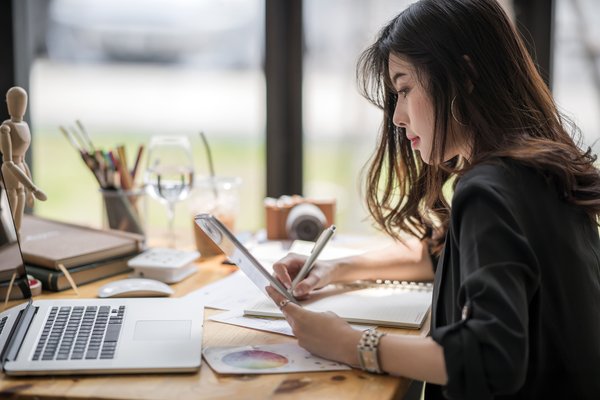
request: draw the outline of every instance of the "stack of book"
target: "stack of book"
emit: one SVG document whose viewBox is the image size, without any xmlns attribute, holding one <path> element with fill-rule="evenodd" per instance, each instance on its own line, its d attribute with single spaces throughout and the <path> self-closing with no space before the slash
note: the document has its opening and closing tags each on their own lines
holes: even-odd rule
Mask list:
<svg viewBox="0 0 600 400">
<path fill-rule="evenodd" d="M 24 215 L 20 235 L 23 258 L 27 266 L 27 272 L 41 281 L 44 289 L 55 291 L 70 289 L 71 285 L 59 266 L 64 266 L 76 285 L 80 285 L 129 271 L 127 261 L 144 250 L 144 239 L 142 235 L 114 230 L 103 230 L 46 219 L 29 215 Z"/>
</svg>

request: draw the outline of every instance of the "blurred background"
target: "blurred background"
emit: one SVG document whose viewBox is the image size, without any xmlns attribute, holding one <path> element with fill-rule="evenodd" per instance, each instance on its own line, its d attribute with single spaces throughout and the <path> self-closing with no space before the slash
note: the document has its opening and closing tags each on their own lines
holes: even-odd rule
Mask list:
<svg viewBox="0 0 600 400">
<path fill-rule="evenodd" d="M 267 194 L 267 85 L 265 71 L 266 0 L 26 0 L 36 25 L 29 34 L 34 53 L 28 74 L 30 103 L 28 111 L 33 136 L 32 159 L 34 181 L 49 194 L 49 202 L 36 202 L 35 213 L 47 217 L 101 226 L 102 208 L 97 182 L 57 127 L 81 120 L 97 147 L 112 147 L 123 143 L 132 156 L 138 144 L 146 144 L 152 134 L 188 135 L 193 150 L 196 176 L 208 176 L 208 163 L 198 133 L 203 130 L 212 146 L 216 175 L 242 177 L 240 214 L 237 229 L 254 231 L 264 227 L 264 198 Z M 399 0 L 303 0 L 300 7 L 302 40 L 301 61 L 301 189 L 304 196 L 333 197 L 338 201 L 337 224 L 345 233 L 373 233 L 362 199 L 361 171 L 375 147 L 381 118 L 380 113 L 357 94 L 354 68 L 360 52 L 370 44 L 381 27 L 411 2 Z M 552 30 L 547 40 L 552 51 L 546 69 L 556 100 L 562 110 L 582 128 L 583 142 L 598 151 L 600 132 L 600 2 L 593 0 L 554 0 L 546 25 Z M 190 204 L 177 203 L 176 226 L 190 225 Z M 149 202 L 150 222 L 159 226 L 164 225 L 164 210 Z M 501 2 L 512 15 L 520 9 L 509 0 Z M 288 85 L 284 77 L 274 84 Z M 285 145 L 287 132 L 279 132 Z"/>
</svg>

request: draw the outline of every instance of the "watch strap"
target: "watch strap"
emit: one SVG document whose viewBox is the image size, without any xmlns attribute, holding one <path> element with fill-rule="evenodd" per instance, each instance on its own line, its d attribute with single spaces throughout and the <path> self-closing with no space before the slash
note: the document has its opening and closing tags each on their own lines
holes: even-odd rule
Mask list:
<svg viewBox="0 0 600 400">
<path fill-rule="evenodd" d="M 379 364 L 378 349 L 381 337 L 385 336 L 385 333 L 380 332 L 375 329 L 371 329 L 364 331 L 357 347 L 360 365 L 362 369 L 369 372 L 381 374 L 384 373 L 381 369 Z"/>
</svg>

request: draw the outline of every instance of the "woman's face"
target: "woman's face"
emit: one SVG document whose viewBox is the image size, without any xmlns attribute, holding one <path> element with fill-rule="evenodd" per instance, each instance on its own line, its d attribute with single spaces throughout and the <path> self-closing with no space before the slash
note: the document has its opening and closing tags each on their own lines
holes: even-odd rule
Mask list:
<svg viewBox="0 0 600 400">
<path fill-rule="evenodd" d="M 388 65 L 389 76 L 398 98 L 392 119 L 395 126 L 405 128 L 406 136 L 411 143 L 413 150 L 418 150 L 423 162 L 430 164 L 432 144 L 434 137 L 434 109 L 433 104 L 426 90 L 419 81 L 415 68 L 408 62 L 393 54 L 390 54 Z M 457 155 L 459 146 L 447 143 L 444 159 L 447 160 Z"/>
<path fill-rule="evenodd" d="M 405 128 L 406 136 L 411 143 L 413 150 L 418 150 L 422 159 L 425 163 L 429 163 L 434 132 L 434 112 L 432 103 L 425 89 L 420 83 L 417 77 L 416 72 L 412 65 L 391 53 L 389 57 L 388 69 L 391 82 L 397 94 L 397 101 L 392 119 L 395 126 Z"/>
</svg>

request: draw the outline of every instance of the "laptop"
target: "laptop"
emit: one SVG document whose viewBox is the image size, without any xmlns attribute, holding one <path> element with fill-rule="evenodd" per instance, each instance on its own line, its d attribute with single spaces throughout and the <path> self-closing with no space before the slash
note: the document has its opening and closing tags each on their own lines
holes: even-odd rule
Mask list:
<svg viewBox="0 0 600 400">
<path fill-rule="evenodd" d="M 199 370 L 201 362 L 201 350 L 203 326 L 203 307 L 184 299 L 146 298 L 38 300 L 32 299 L 27 277 L 27 267 L 23 261 L 8 199 L 0 181 L 0 358 L 4 372 L 9 375 L 125 374 L 129 373 L 188 372 Z M 8 292 L 10 301 L 4 304 Z"/>
</svg>

